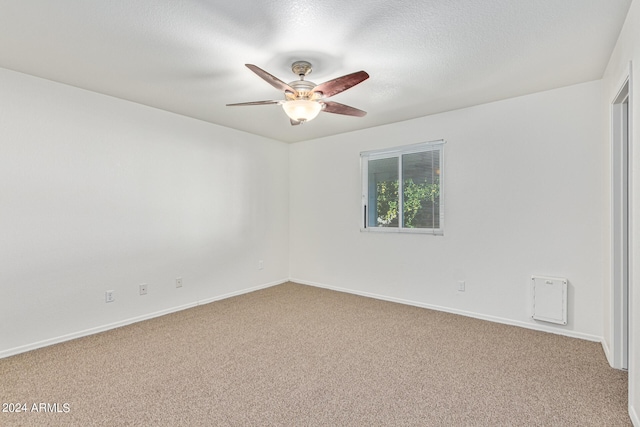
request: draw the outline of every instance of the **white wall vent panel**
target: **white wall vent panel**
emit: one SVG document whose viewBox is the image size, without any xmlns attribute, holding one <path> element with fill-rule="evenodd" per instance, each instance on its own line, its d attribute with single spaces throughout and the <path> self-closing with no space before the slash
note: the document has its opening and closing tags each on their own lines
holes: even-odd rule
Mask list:
<svg viewBox="0 0 640 427">
<path fill-rule="evenodd" d="M 537 276 L 532 276 L 533 312 L 532 319 L 565 325 L 567 324 L 567 279 L 563 278 L 556 278 Z"/>
</svg>

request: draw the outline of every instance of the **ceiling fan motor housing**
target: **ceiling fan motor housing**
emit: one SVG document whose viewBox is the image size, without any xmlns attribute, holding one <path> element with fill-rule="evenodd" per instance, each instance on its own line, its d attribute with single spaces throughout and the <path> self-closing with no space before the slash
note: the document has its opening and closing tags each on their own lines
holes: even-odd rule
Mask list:
<svg viewBox="0 0 640 427">
<path fill-rule="evenodd" d="M 291 96 L 291 99 L 312 99 L 313 95 L 310 91 L 317 85 L 310 81 L 301 80 L 297 80 L 290 83 L 289 84 L 292 88 L 296 90 L 299 96 L 295 97 Z"/>
</svg>

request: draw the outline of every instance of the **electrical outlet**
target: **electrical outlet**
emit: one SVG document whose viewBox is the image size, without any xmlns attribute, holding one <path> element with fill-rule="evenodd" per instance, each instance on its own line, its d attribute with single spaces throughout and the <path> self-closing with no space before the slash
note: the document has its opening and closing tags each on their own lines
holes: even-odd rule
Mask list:
<svg viewBox="0 0 640 427">
<path fill-rule="evenodd" d="M 260 270 L 264 269 L 264 262 L 263 260 L 259 260 L 258 263 L 258 270 Z"/>
<path fill-rule="evenodd" d="M 465 281 L 458 281 L 458 291 L 460 292 L 464 292 L 465 290 Z"/>
<path fill-rule="evenodd" d="M 139 294 L 142 295 L 146 295 L 148 290 L 148 285 L 145 283 L 139 285 Z"/>
<path fill-rule="evenodd" d="M 110 290 L 105 292 L 105 302 L 108 303 L 112 302 L 115 300 L 114 295 L 114 291 L 112 290 Z"/>
<path fill-rule="evenodd" d="M 182 279 L 181 277 L 177 278 L 176 279 L 176 288 L 181 288 L 183 286 Z"/>
</svg>

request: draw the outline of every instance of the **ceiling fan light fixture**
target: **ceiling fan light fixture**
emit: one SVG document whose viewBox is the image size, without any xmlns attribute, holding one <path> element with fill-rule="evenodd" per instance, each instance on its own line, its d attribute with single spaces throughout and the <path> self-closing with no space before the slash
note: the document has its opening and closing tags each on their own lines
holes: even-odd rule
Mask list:
<svg viewBox="0 0 640 427">
<path fill-rule="evenodd" d="M 308 100 L 290 100 L 283 103 L 282 106 L 285 112 L 291 120 L 302 122 L 307 122 L 314 119 L 319 114 L 322 109 L 322 105 L 316 101 Z"/>
</svg>

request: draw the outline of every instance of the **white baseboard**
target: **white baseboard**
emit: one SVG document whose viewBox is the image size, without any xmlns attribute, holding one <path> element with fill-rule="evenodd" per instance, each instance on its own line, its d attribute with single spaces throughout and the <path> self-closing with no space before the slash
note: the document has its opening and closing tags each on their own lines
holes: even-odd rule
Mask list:
<svg viewBox="0 0 640 427">
<path fill-rule="evenodd" d="M 100 326 L 75 332 L 52 338 L 9 349 L 0 351 L 0 359 L 44 347 L 106 331 L 161 316 L 217 301 L 267 288 L 287 282 L 290 279 L 280 279 L 282 280 L 272 282 L 209 298 L 182 305 L 169 308 Z"/>
<path fill-rule="evenodd" d="M 294 278 L 290 278 L 291 282 L 353 294 L 381 300 L 419 307 L 454 314 L 475 318 L 483 320 L 535 330 L 552 333 L 585 340 L 603 343 L 602 337 L 569 330 L 556 329 L 552 327 L 547 327 L 543 325 L 535 324 L 504 318 L 456 309 L 392 297 L 328 285 Z"/>
<path fill-rule="evenodd" d="M 276 281 L 260 285 L 253 287 L 240 290 L 214 297 L 198 301 L 197 305 L 202 305 L 221 300 L 244 294 L 267 288 L 288 282 L 290 280 L 287 278 Z"/>
<path fill-rule="evenodd" d="M 634 427 L 640 427 L 640 418 L 638 415 L 638 414 L 633 406 L 629 406 L 629 415 L 631 420 Z"/>
<path fill-rule="evenodd" d="M 295 278 L 289 278 L 267 283 L 233 292 L 154 312 L 89 329 L 83 330 L 9 349 L 0 351 L 0 358 L 4 358 L 25 352 L 82 337 L 106 331 L 168 314 L 201 305 L 260 290 L 290 281 L 301 284 L 322 288 L 398 303 L 480 319 L 519 327 L 553 333 L 596 342 L 601 342 L 608 360 L 610 352 L 602 337 L 572 331 L 560 330 L 499 317 L 445 307 L 355 290 L 328 285 Z"/>
<path fill-rule="evenodd" d="M 613 356 L 606 340 L 604 338 L 601 340 L 601 344 L 606 357 L 607 361 L 611 367 L 614 367 L 613 360 Z"/>
</svg>

